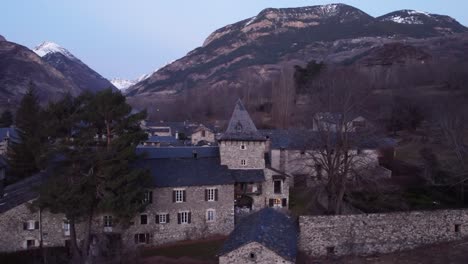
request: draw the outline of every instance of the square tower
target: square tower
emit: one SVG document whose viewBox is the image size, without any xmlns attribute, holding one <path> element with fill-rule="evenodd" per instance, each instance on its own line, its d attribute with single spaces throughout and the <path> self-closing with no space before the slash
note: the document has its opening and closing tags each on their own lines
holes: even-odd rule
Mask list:
<svg viewBox="0 0 468 264">
<path fill-rule="evenodd" d="M 233 113 L 228 126 L 225 132 L 219 139 L 220 147 L 220 156 L 222 165 L 227 165 L 229 169 L 265 169 L 265 147 L 266 139 L 256 128 L 249 114 L 240 99 L 236 103 Z"/>
</svg>

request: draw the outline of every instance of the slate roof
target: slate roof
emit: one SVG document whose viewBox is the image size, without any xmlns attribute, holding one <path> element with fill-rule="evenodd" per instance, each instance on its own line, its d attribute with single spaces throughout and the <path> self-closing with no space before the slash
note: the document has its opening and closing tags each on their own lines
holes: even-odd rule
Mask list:
<svg viewBox="0 0 468 264">
<path fill-rule="evenodd" d="M 140 160 L 136 162 L 136 167 L 149 169 L 151 174 L 153 187 L 174 187 L 191 186 L 214 185 L 232 184 L 235 182 L 228 167 L 220 164 L 219 158 L 180 158 L 176 159 L 152 159 Z"/>
<path fill-rule="evenodd" d="M 38 194 L 35 188 L 37 188 L 45 177 L 45 173 L 42 172 L 37 174 L 23 180 L 19 182 L 6 186 L 4 190 L 4 195 L 0 199 L 0 214 L 31 200 L 37 198 Z"/>
<path fill-rule="evenodd" d="M 295 262 L 297 251 L 297 240 L 298 232 L 296 223 L 294 222 L 292 218 L 272 208 L 266 208 L 242 219 L 233 232 L 229 236 L 219 254 L 219 255 L 223 255 L 252 242 L 256 242 L 261 244 L 276 253 L 280 256 L 289 261 Z"/>
<path fill-rule="evenodd" d="M 195 146 L 177 147 L 163 147 L 141 146 L 136 147 L 136 153 L 139 155 L 144 155 L 144 158 L 149 159 L 177 158 L 192 158 L 194 153 L 197 153 L 197 158 L 219 157 L 219 147 L 215 146 L 216 147 L 199 147 Z"/>
<path fill-rule="evenodd" d="M 253 169 L 249 170 L 230 170 L 231 174 L 236 182 L 242 183 L 242 182 L 246 183 L 253 182 L 262 182 L 265 180 L 264 171 L 263 169 Z"/>
<path fill-rule="evenodd" d="M 3 141 L 8 135 L 12 141 L 19 142 L 20 140 L 20 138 L 16 129 L 12 127 L 7 127 L 3 128 L 0 128 L 0 141 Z"/>
<path fill-rule="evenodd" d="M 320 134 L 323 132 L 301 129 L 281 130 L 260 130 L 261 133 L 270 140 L 271 149 L 279 149 L 304 150 L 317 148 L 323 145 L 321 138 L 323 134 Z M 349 132 L 348 135 L 351 143 L 359 148 L 368 149 L 372 149 L 384 147 L 391 147 L 396 145 L 396 141 L 394 139 L 372 135 L 362 134 L 355 132 Z M 332 139 L 335 135 L 330 131 Z"/>
<path fill-rule="evenodd" d="M 178 142 L 178 141 L 175 137 L 171 136 L 153 136 L 155 135 L 151 136 L 144 142 L 153 143 L 160 143 L 173 144 L 177 144 Z"/>
<path fill-rule="evenodd" d="M 240 98 L 236 103 L 234 110 L 227 128 L 224 134 L 220 138 L 220 140 L 229 140 L 240 141 L 244 140 L 249 141 L 262 141 L 266 140 L 264 136 L 260 133 L 258 131 L 249 114 L 247 110 L 244 106 Z"/>
</svg>

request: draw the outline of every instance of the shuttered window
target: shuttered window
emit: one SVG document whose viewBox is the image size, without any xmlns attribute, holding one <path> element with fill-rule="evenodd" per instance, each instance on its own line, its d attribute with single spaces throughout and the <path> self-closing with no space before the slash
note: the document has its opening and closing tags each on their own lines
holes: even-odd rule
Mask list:
<svg viewBox="0 0 468 264">
<path fill-rule="evenodd" d="M 188 211 L 178 212 L 178 224 L 190 224 L 191 222 L 191 212 Z"/>
</svg>

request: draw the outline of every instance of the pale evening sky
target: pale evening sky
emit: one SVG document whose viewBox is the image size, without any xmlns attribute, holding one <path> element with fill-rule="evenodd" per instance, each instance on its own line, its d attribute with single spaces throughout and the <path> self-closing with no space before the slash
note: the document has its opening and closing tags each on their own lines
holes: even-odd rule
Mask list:
<svg viewBox="0 0 468 264">
<path fill-rule="evenodd" d="M 237 0 L 233 1 L 219 0 L 96 0 L 64 1 L 60 0 L 6 0 L 1 3 L 0 34 L 9 40 L 31 48 L 46 40 L 55 42 L 71 51 L 75 55 L 106 78 L 118 77 L 132 79 L 162 66 L 167 62 L 180 58 L 193 49 L 201 45 L 206 37 L 215 30 L 226 25 L 254 16 L 264 8 L 273 7 L 295 7 L 327 4 L 340 2 L 354 6 L 373 16 L 378 16 L 401 9 L 411 9 L 452 16 L 464 25 L 468 25 L 468 1 L 464 0 L 347 0 L 340 1 L 310 0 Z"/>
</svg>

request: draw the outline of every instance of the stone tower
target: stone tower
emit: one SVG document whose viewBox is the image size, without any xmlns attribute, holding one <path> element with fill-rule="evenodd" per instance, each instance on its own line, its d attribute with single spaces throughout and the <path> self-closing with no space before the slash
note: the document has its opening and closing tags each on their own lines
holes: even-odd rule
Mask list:
<svg viewBox="0 0 468 264">
<path fill-rule="evenodd" d="M 233 113 L 228 126 L 225 132 L 219 140 L 220 146 L 221 165 L 226 165 L 231 169 L 265 169 L 265 158 L 264 158 L 266 139 L 257 129 L 241 100 L 239 99 L 236 103 Z"/>
</svg>

